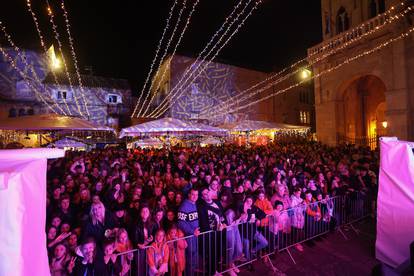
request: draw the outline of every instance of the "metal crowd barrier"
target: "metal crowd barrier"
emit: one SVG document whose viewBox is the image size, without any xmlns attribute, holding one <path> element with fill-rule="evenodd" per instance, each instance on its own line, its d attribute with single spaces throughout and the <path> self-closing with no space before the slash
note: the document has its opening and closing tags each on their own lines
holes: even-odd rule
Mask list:
<svg viewBox="0 0 414 276">
<path fill-rule="evenodd" d="M 267 216 L 260 226 L 249 222 L 232 225 L 221 231 L 211 231 L 203 233 L 196 237 L 190 236 L 166 242 L 169 248 L 177 253 L 178 243 L 182 246 L 186 244 L 184 262 L 182 256 L 175 254 L 173 259 L 168 259 L 168 273 L 156 273 L 149 268 L 147 262 L 149 246 L 143 249 L 137 249 L 119 255 L 120 258 L 125 254 L 134 254 L 129 271 L 125 275 L 143 276 L 152 275 L 197 275 L 213 275 L 217 272 L 224 273 L 243 267 L 261 258 L 265 260 L 273 270 L 277 271 L 268 256 L 285 250 L 296 265 L 296 263 L 289 249 L 293 247 L 335 230 L 341 232 L 346 240 L 347 238 L 340 227 L 348 225 L 357 232 L 351 224 L 370 215 L 372 211 L 372 202 L 370 197 L 363 193 L 354 192 L 343 196 L 339 196 L 308 204 L 302 204 L 287 210 L 283 210 L 280 214 Z"/>
</svg>

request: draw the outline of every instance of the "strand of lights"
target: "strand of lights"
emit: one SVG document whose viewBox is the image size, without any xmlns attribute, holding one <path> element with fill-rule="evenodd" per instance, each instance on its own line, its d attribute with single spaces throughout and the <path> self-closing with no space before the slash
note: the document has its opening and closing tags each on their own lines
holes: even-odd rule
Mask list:
<svg viewBox="0 0 414 276">
<path fill-rule="evenodd" d="M 209 112 L 219 112 L 229 108 L 235 105 L 234 102 L 229 104 L 228 102 L 232 101 L 233 98 L 237 98 L 237 104 L 248 99 L 253 97 L 260 92 L 258 91 L 262 92 L 265 90 L 259 90 L 254 93 L 243 96 L 255 88 L 273 79 L 286 71 L 295 67 L 299 64 L 308 58 L 305 58 L 298 61 L 292 65 L 286 68 L 262 81 L 243 91 L 236 96 L 231 98 L 217 106 L 213 108 L 206 108 L 201 111 L 199 115 L 204 115 Z M 395 21 L 403 18 L 408 13 L 413 10 L 414 6 L 410 6 L 398 14 L 388 17 L 381 25 L 377 26 L 371 30 L 355 38 L 349 40 L 345 43 L 338 47 L 333 49 L 329 52 L 311 61 L 306 67 L 310 67 L 313 65 L 345 48 L 354 43 L 378 31 L 379 31 L 387 25 Z M 277 84 L 298 73 L 298 72 L 304 68 L 298 68 L 298 69 L 290 73 L 275 81 L 273 84 Z M 349 34 L 362 29 L 365 28 L 366 24 L 363 24 L 344 34 L 342 37 L 345 37 Z M 385 16 L 395 9 L 391 6 L 390 10 L 381 15 Z M 311 57 L 315 55 L 315 54 L 309 56 Z M 326 45 L 323 47 L 326 49 Z"/>
<path fill-rule="evenodd" d="M 264 97 L 252 102 L 232 110 L 227 113 L 232 113 L 249 107 L 263 101 L 288 91 L 299 86 L 310 79 L 313 79 L 321 77 L 350 63 L 361 58 L 371 54 L 380 50 L 399 40 L 403 39 L 409 36 L 414 31 L 414 27 L 407 30 L 409 31 L 403 33 L 396 37 L 390 39 L 369 50 L 366 50 L 361 53 L 354 56 L 346 59 L 342 62 L 326 70 L 322 71 L 306 80 L 303 80 L 284 89 L 279 90 Z M 209 118 L 214 118 L 223 115 L 216 113 Z M 274 84 L 272 83 L 267 86 L 266 89 L 271 87 Z"/>
<path fill-rule="evenodd" d="M 343 44 L 339 47 L 335 48 L 327 54 L 323 55 L 323 56 L 311 61 L 307 66 L 308 67 L 345 48 L 351 44 L 367 36 L 372 34 L 381 29 L 386 25 L 393 22 L 395 20 L 403 18 L 407 13 L 411 11 L 414 6 L 409 7 L 399 14 L 394 16 L 388 17 L 396 7 L 392 6 L 388 11 L 377 16 L 386 18 L 381 25 L 376 27 L 368 32 L 363 33 L 362 35 L 352 39 Z M 229 104 L 227 103 L 233 100 L 232 98 L 237 98 L 237 104 L 245 100 L 254 96 L 256 94 L 252 94 L 247 96 L 241 97 L 242 96 L 260 85 L 269 81 L 280 75 L 289 69 L 292 69 L 309 58 L 319 53 L 312 53 L 307 57 L 300 60 L 288 67 L 258 83 L 247 89 L 243 91 L 236 96 L 229 99 L 214 108 L 214 112 L 220 111 L 224 109 L 229 108 L 235 104 L 234 102 Z M 364 23 L 359 26 L 343 34 L 341 38 L 347 37 L 349 35 L 362 30 L 370 24 Z M 293 75 L 297 74 L 302 68 L 300 68 L 279 79 L 275 84 L 279 83 L 284 80 Z M 207 112 L 212 110 L 212 108 L 206 108 L 200 111 L 200 115 L 204 115 Z M 322 51 L 330 47 L 330 45 L 328 44 L 321 47 Z M 404 6 L 404 1 L 399 5 Z"/>
<path fill-rule="evenodd" d="M 187 68 L 181 78 L 171 91 L 169 92 L 170 94 L 174 92 L 176 87 L 181 84 L 182 81 L 189 71 L 191 71 L 192 65 L 196 63 L 200 58 L 207 50 L 216 38 L 221 32 L 228 23 L 228 22 L 233 16 L 233 15 L 237 10 L 242 3 L 244 1 L 242 0 L 237 3 L 237 4 L 233 9 L 229 16 L 227 16 L 224 22 L 211 38 L 210 40 L 201 52 L 197 57 L 195 61 Z M 156 111 L 158 107 L 153 110 L 149 116 L 150 118 L 154 112 L 155 111 Z M 164 104 L 164 98 L 163 100 L 160 105 Z M 226 29 L 228 30 L 231 26 L 231 25 Z M 156 88 L 155 93 L 158 92 Z M 153 98 L 156 97 L 154 93 Z M 218 43 L 220 42 L 216 42 L 216 44 Z M 161 84 L 161 83 L 162 82 L 158 83 Z"/>
<path fill-rule="evenodd" d="M 182 31 L 178 41 L 177 42 L 171 55 L 172 56 L 174 56 L 188 27 L 192 16 L 199 2 L 199 0 L 196 0 L 194 3 L 190 12 L 183 30 Z M 161 78 L 156 88 L 155 89 L 153 94 L 143 114 L 144 117 L 148 111 L 150 106 L 154 99 L 160 86 L 163 81 L 167 70 L 166 71 L 167 67 L 165 66 L 164 66 Z M 171 62 L 171 59 L 168 61 Z"/>
<path fill-rule="evenodd" d="M 72 80 L 69 73 L 68 68 L 68 64 L 67 66 L 66 60 L 63 54 L 62 45 L 59 34 L 57 28 L 57 27 L 54 21 L 54 15 L 48 0 L 46 0 L 48 6 L 47 9 L 48 14 L 50 23 L 51 23 L 55 38 L 57 40 L 58 44 L 59 51 L 63 62 L 66 75 L 68 79 L 69 84 L 70 88 L 73 93 L 73 97 L 75 101 L 76 106 L 80 115 L 81 116 L 85 118 L 84 114 L 83 114 L 81 109 L 77 98 L 74 92 L 76 91 L 73 88 Z"/>
<path fill-rule="evenodd" d="M 24 80 L 28 86 L 32 89 L 42 102 L 44 102 L 49 109 L 54 113 L 58 114 L 58 112 L 44 99 L 42 95 L 35 86 L 31 83 L 30 78 L 27 74 L 22 71 L 16 64 L 16 62 L 4 49 L 0 44 L 0 51 L 2 54 L 8 61 L 14 70 L 16 70 L 19 74 Z M 66 115 L 65 113 L 62 114 Z"/>
<path fill-rule="evenodd" d="M 249 17 L 250 17 L 254 10 L 256 10 L 258 6 L 264 0 L 259 0 L 257 1 L 256 1 L 254 6 L 249 12 L 243 20 L 238 24 L 236 28 L 230 35 L 227 39 L 219 48 L 211 59 L 207 62 L 202 70 L 196 75 L 194 79 L 196 79 L 203 71 L 215 58 L 220 52 L 228 43 L 244 24 Z M 159 117 L 169 108 L 166 104 L 162 110 L 162 106 L 159 110 L 159 112 L 155 113 L 153 116 L 157 118 Z M 184 91 L 185 90 L 180 90 L 178 96 L 174 98 L 172 98 L 172 102 L 169 104 L 173 104 L 177 98 L 178 99 L 181 96 Z"/>
<path fill-rule="evenodd" d="M 27 61 L 26 55 L 21 51 L 19 47 L 16 46 L 10 35 L 7 31 L 6 28 L 0 20 L 0 28 L 11 46 L 16 52 L 17 56 L 17 59 L 21 59 L 24 64 L 25 69 L 21 71 L 27 71 L 27 68 L 29 68 L 31 72 L 33 77 L 39 86 L 41 87 L 42 83 L 32 65 L 29 65 Z M 55 104 L 62 113 L 66 115 L 65 111 L 55 102 Z M 50 93 L 47 97 L 51 98 Z"/>
<path fill-rule="evenodd" d="M 213 36 L 196 59 L 185 71 L 178 82 L 169 93 L 163 100 L 160 105 L 153 110 L 149 115 L 149 117 L 153 117 L 156 112 L 161 109 L 168 99 L 174 96 L 174 92 L 178 89 L 182 87 L 182 82 L 187 83 L 189 79 L 192 75 L 188 76 L 189 72 L 193 70 L 194 73 L 200 67 L 200 63 L 198 63 L 200 59 L 205 60 L 208 56 L 217 46 L 222 40 L 233 25 L 238 19 L 245 11 L 247 7 L 251 2 L 253 0 L 249 0 L 245 5 L 242 11 L 236 15 L 236 19 L 231 21 L 229 25 L 219 39 L 213 46 L 213 48 L 208 52 L 206 56 L 202 57 L 203 55 L 209 48 L 215 39 L 221 32 L 236 12 L 244 0 L 241 0 L 233 9 L 229 16 L 226 17 L 224 22 L 219 29 L 215 32 Z M 192 68 L 196 64 L 198 65 L 194 70 Z"/>
<path fill-rule="evenodd" d="M 174 37 L 177 30 L 180 22 L 181 22 L 181 17 L 183 13 L 187 6 L 186 5 L 187 0 L 183 0 L 183 5 L 179 12 L 178 18 L 175 25 L 171 35 L 167 43 L 166 47 L 157 67 L 156 73 L 150 86 L 148 91 L 149 91 L 145 97 L 140 109 L 138 112 L 137 117 L 140 117 L 141 113 L 142 112 L 146 102 L 148 99 L 150 92 L 152 89 L 155 81 L 159 73 L 159 71 L 163 61 L 165 58 L 168 52 L 168 50 Z M 182 32 L 180 36 L 181 38 L 184 34 Z"/>
<path fill-rule="evenodd" d="M 35 25 L 40 42 L 41 45 L 43 50 L 46 57 L 48 57 L 47 51 L 48 51 L 41 31 L 39 25 L 37 17 L 33 10 L 31 6 L 31 0 L 27 0 L 26 2 L 28 9 L 29 13 L 30 12 Z M 60 84 L 56 75 L 54 71 L 52 69 L 51 71 L 56 85 L 60 87 Z M 69 114 L 70 115 L 72 115 L 71 111 L 67 103 L 66 99 L 63 99 L 63 101 L 66 107 Z"/>
<path fill-rule="evenodd" d="M 150 69 L 147 76 L 139 97 L 132 114 L 130 118 L 133 118 L 141 101 L 143 95 L 149 80 L 153 71 L 153 68 L 158 57 L 158 54 L 161 48 L 162 43 L 164 39 L 166 33 L 169 28 L 171 19 L 176 5 L 178 0 L 175 0 L 169 12 L 168 18 L 167 18 L 165 27 L 164 28 L 161 38 L 157 46 L 156 52 L 151 64 Z"/>
<path fill-rule="evenodd" d="M 84 93 L 84 89 L 79 71 L 77 59 L 74 47 L 73 38 L 71 34 L 70 27 L 71 27 L 69 21 L 68 13 L 65 7 L 64 0 L 62 0 L 61 3 L 61 9 L 62 9 L 65 21 L 66 29 L 68 36 L 69 43 L 71 51 L 72 58 L 73 60 L 76 73 L 79 85 L 80 91 L 81 89 L 81 95 L 85 106 L 86 114 L 87 112 L 87 117 L 90 118 L 90 115 L 88 107 L 86 98 Z"/>
<path fill-rule="evenodd" d="M 201 57 L 203 52 L 207 50 L 209 45 L 206 46 L 193 63 L 189 65 L 177 84 L 173 87 L 169 93 L 162 101 L 149 115 L 149 117 L 154 117 L 156 118 L 162 115 L 169 107 L 169 100 L 175 98 L 173 97 L 181 96 L 184 91 L 186 91 L 181 89 L 193 76 L 196 71 L 201 67 L 202 61 L 206 60 L 211 53 L 219 44 L 222 40 L 227 34 L 231 27 L 238 21 L 239 17 L 245 13 L 246 9 L 252 0 L 249 0 L 245 5 L 243 9 L 236 16 L 230 23 L 227 27 L 224 33 L 220 36 L 218 40 L 204 57 Z M 228 20 L 232 18 L 234 13 L 236 12 L 242 2 L 241 0 L 234 8 L 230 15 L 226 19 L 220 29 L 224 27 Z M 204 70 L 211 62 L 211 60 L 207 65 L 203 67 L 199 74 L 192 79 L 193 82 Z M 222 48 L 220 48 L 212 59 L 214 59 Z M 209 43 L 211 44 L 213 39 Z M 191 70 L 192 72 L 188 74 Z M 189 87 L 187 85 L 186 89 Z"/>
</svg>

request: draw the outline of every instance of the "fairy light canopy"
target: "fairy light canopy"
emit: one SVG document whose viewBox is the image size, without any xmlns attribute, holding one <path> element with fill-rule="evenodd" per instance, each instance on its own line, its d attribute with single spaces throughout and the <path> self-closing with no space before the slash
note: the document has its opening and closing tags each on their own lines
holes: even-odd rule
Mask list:
<svg viewBox="0 0 414 276">
<path fill-rule="evenodd" d="M 122 129 L 120 133 L 120 138 L 129 136 L 131 137 L 143 135 L 188 135 L 192 134 L 197 135 L 208 134 L 225 135 L 227 132 L 227 130 L 199 123 L 192 122 L 180 120 L 175 118 L 163 118 L 161 119 L 152 121 L 140 124 L 126 128 Z"/>
<path fill-rule="evenodd" d="M 287 124 L 270 122 L 264 121 L 248 120 L 244 120 L 239 122 L 233 123 L 224 124 L 219 127 L 226 129 L 227 129 L 233 132 L 244 132 L 248 131 L 267 130 L 308 130 L 311 128 L 307 126 L 299 126 Z"/>
</svg>

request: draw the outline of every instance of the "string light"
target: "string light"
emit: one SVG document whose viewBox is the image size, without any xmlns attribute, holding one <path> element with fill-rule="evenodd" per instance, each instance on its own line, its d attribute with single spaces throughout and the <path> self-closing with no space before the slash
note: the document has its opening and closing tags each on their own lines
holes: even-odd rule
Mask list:
<svg viewBox="0 0 414 276">
<path fill-rule="evenodd" d="M 196 0 L 196 1 L 193 5 L 183 30 L 182 31 L 178 41 L 176 44 L 171 56 L 174 56 L 177 50 L 178 46 L 179 46 L 184 35 L 188 27 L 193 13 L 194 13 L 195 9 L 199 2 L 199 0 Z M 156 92 L 152 95 L 152 96 L 143 114 L 144 117 L 148 111 L 149 108 L 155 97 L 160 86 L 163 81 L 167 70 L 166 71 L 167 67 L 165 66 L 164 66 L 162 75 L 160 81 L 159 81 L 157 86 L 154 91 Z"/>
<path fill-rule="evenodd" d="M 0 22 L 0 28 L 11 46 L 16 51 L 17 59 L 20 58 L 24 64 L 24 71 L 28 71 L 27 70 L 28 67 L 32 73 L 33 76 L 38 85 L 42 86 L 42 83 L 32 65 L 29 65 L 27 61 L 26 56 L 27 55 L 23 54 L 19 47 L 17 47 L 1 21 Z M 60 106 L 55 103 L 59 109 L 62 113 L 66 113 L 65 112 Z"/>
<path fill-rule="evenodd" d="M 48 0 L 46 0 L 48 6 L 47 9 L 50 23 L 51 23 L 55 38 L 57 41 L 59 50 L 65 70 L 66 76 L 68 80 L 71 91 L 73 91 L 73 97 L 75 101 L 76 106 L 80 115 L 81 116 L 85 118 L 84 114 L 83 114 L 81 109 L 77 98 L 74 92 L 76 91 L 73 88 L 72 80 L 69 73 L 68 68 L 68 64 L 67 66 L 66 60 L 63 54 L 62 45 L 59 34 L 57 28 L 57 27 L 54 21 L 54 15 Z"/>
<path fill-rule="evenodd" d="M 243 1 L 240 1 L 234 8 L 228 17 L 226 17 L 225 21 L 219 29 L 213 36 L 212 38 L 203 50 L 197 57 L 196 59 L 185 71 L 178 82 L 169 93 L 163 100 L 160 105 L 153 110 L 149 116 L 150 117 L 154 117 L 155 114 L 162 109 L 163 105 L 166 107 L 167 101 L 170 98 L 176 96 L 175 91 L 182 89 L 183 84 L 185 85 L 201 65 L 200 58 L 204 61 L 219 44 L 226 35 L 232 26 L 236 23 L 239 18 L 245 11 L 248 6 L 252 0 L 249 0 L 245 5 L 243 9 L 236 16 L 230 23 L 227 27 L 224 33 L 220 36 L 218 41 L 214 44 L 212 49 L 208 52 L 206 56 L 202 57 L 202 56 L 207 50 L 212 43 L 212 42 L 218 35 L 224 27 L 233 16 Z M 198 66 L 193 70 L 195 64 Z M 189 76 L 188 73 L 192 70 L 192 72 Z"/>
<path fill-rule="evenodd" d="M 149 117 L 156 117 L 161 115 L 167 110 L 169 105 L 168 100 L 174 98 L 178 98 L 186 90 L 181 88 L 193 77 L 195 72 L 199 69 L 203 61 L 205 61 L 211 53 L 219 44 L 226 35 L 230 29 L 238 20 L 241 15 L 245 13 L 246 9 L 252 0 L 245 3 L 245 5 L 241 11 L 237 13 L 235 18 L 233 18 L 229 25 L 224 32 L 219 38 L 218 40 L 203 58 L 202 55 L 208 48 L 209 44 L 211 44 L 213 40 L 214 36 L 199 55 L 197 56 L 196 60 L 189 65 L 180 79 L 177 84 L 173 87 L 169 93 L 155 109 L 150 113 Z M 234 8 L 230 15 L 225 19 L 225 21 L 218 31 L 214 34 L 217 36 L 219 32 L 228 22 L 233 16 L 243 1 L 240 1 Z M 193 82 L 204 70 L 210 63 L 211 61 L 204 67 L 203 67 L 199 74 L 192 79 Z M 216 54 L 212 59 L 214 59 L 222 48 L 220 48 Z M 185 88 L 187 89 L 191 83 Z M 192 72 L 188 74 L 191 70 Z"/>
<path fill-rule="evenodd" d="M 408 29 L 408 31 L 403 33 L 396 37 L 390 39 L 369 50 L 366 50 L 361 53 L 350 58 L 345 59 L 344 61 L 326 70 L 320 72 L 310 77 L 312 79 L 318 78 L 333 71 L 338 69 L 347 64 L 378 51 L 399 40 L 403 39 L 407 37 L 414 31 L 414 27 Z M 279 90 L 264 97 L 252 102 L 237 108 L 227 113 L 232 113 L 249 107 L 263 101 L 288 91 L 299 86 L 309 80 L 303 80 L 299 82 L 288 87 L 284 89 Z M 216 113 L 208 118 L 214 118 L 220 116 L 221 114 Z M 271 83 L 264 89 L 267 89 L 274 85 Z"/>
<path fill-rule="evenodd" d="M 256 10 L 259 4 L 262 3 L 262 0 L 257 0 L 259 1 L 256 1 L 254 6 L 249 12 L 246 16 L 237 26 L 235 30 L 234 30 L 223 44 L 223 45 L 219 47 L 219 48 L 211 59 L 207 62 L 202 70 L 196 75 L 194 79 L 198 77 L 203 71 L 212 61 L 219 53 L 228 43 L 244 24 L 246 20 L 250 17 L 254 10 Z M 158 118 L 159 117 L 168 109 L 168 106 L 166 106 L 161 110 L 155 114 L 154 113 L 154 117 Z M 175 101 L 174 100 L 178 99 L 184 91 L 185 90 L 183 90 L 179 92 L 179 96 L 172 98 L 172 105 Z"/>
<path fill-rule="evenodd" d="M 242 0 L 238 2 L 238 3 L 233 9 L 229 16 L 226 17 L 224 22 L 220 27 L 214 34 L 207 44 L 201 52 L 197 57 L 195 61 L 187 68 L 181 78 L 171 91 L 169 92 L 170 94 L 174 92 L 175 91 L 177 86 L 181 84 L 182 80 L 186 77 L 188 72 L 191 71 L 192 67 L 208 49 L 215 39 L 221 32 L 228 23 L 228 21 L 232 18 L 234 14 L 242 3 L 244 1 Z M 234 23 L 234 20 L 226 30 L 226 34 L 229 29 Z M 157 108 L 148 116 L 151 117 L 153 113 L 153 112 L 157 110 Z M 160 105 L 164 104 L 165 99 L 164 98 L 162 102 Z M 215 43 L 218 44 L 221 40 L 220 38 L 220 41 Z M 157 89 L 156 88 L 155 93 L 157 93 Z M 154 99 L 155 95 L 154 93 L 153 97 Z M 250 3 L 251 0 L 247 3 Z M 224 35 L 220 36 L 223 37 Z"/>
<path fill-rule="evenodd" d="M 84 92 L 84 88 L 82 82 L 79 70 L 78 65 L 76 54 L 74 49 L 74 45 L 73 40 L 70 29 L 71 26 L 70 26 L 68 14 L 64 4 L 64 0 L 62 0 L 61 3 L 61 9 L 62 9 L 65 21 L 66 29 L 68 36 L 69 43 L 71 51 L 71 53 L 74 63 L 75 71 L 78 79 L 79 87 L 81 91 L 81 95 L 84 103 L 88 119 L 90 118 L 90 115 L 86 99 Z"/>
<path fill-rule="evenodd" d="M 366 32 L 355 38 L 350 39 L 345 43 L 341 44 L 341 46 L 333 49 L 329 52 L 311 61 L 306 67 L 309 67 L 313 65 L 343 49 L 347 47 L 353 43 L 362 39 L 369 35 L 373 34 L 396 20 L 401 19 L 408 13 L 412 10 L 414 6 L 411 6 L 406 9 L 398 14 L 399 15 L 392 16 L 383 21 L 382 25 L 377 26 L 369 31 Z M 273 75 L 245 90 L 240 93 L 236 96 L 231 98 L 215 107 L 214 108 L 214 112 L 220 112 L 231 107 L 237 103 L 233 103 L 227 104 L 234 98 L 238 98 L 237 104 L 250 98 L 258 94 L 258 92 L 248 94 L 247 96 L 242 96 L 255 88 L 271 80 L 280 75 L 286 71 L 295 67 L 299 64 L 308 58 L 305 58 L 298 61 L 292 65 Z M 291 76 L 295 75 L 304 68 L 299 68 L 292 72 L 273 82 L 273 84 L 277 84 L 285 80 Z M 363 29 L 369 24 L 364 23 L 350 31 L 346 33 L 340 37 L 346 37 L 350 34 Z M 200 111 L 200 115 L 205 115 L 207 111 L 212 111 L 212 108 L 206 108 Z M 395 9 L 391 8 L 385 13 L 381 16 L 385 16 Z M 311 57 L 316 55 L 316 52 L 309 56 Z M 325 45 L 324 47 L 320 47 L 325 49 L 329 47 Z M 259 90 L 260 92 L 265 91 L 263 90 Z"/>
<path fill-rule="evenodd" d="M 27 0 L 26 2 L 28 9 L 29 13 L 30 12 L 35 25 L 35 27 L 37 31 L 41 46 L 42 46 L 45 56 L 48 57 L 46 45 L 41 31 L 39 25 L 37 17 L 33 10 L 31 6 L 31 0 Z M 56 85 L 60 87 L 60 84 L 56 75 L 54 71 L 52 69 L 51 71 Z M 67 103 L 66 99 L 63 99 L 65 105 L 68 111 L 69 115 L 72 115 L 71 111 Z"/>
<path fill-rule="evenodd" d="M 215 107 L 214 108 L 214 112 L 229 108 L 235 104 L 234 102 L 229 104 L 228 103 L 233 98 L 237 98 L 237 104 L 247 99 L 252 97 L 257 94 L 257 93 L 242 97 L 243 95 L 252 90 L 258 86 L 280 75 L 286 71 L 295 67 L 306 60 L 307 58 L 305 58 L 298 61 L 292 65 L 273 75 L 245 90 L 235 96 Z M 386 19 L 381 26 L 377 26 L 377 27 L 369 31 L 364 33 L 360 36 L 349 40 L 347 42 L 336 48 L 327 54 L 323 55 L 323 56 L 311 61 L 307 66 L 307 68 L 346 47 L 355 42 L 369 35 L 382 28 L 386 25 L 393 22 L 394 20 L 402 18 L 402 16 L 406 14 L 412 10 L 412 5 L 402 12 L 399 17 L 394 16 Z M 365 23 L 344 34 L 340 37 L 346 37 L 357 30 L 363 30 L 369 24 Z M 278 80 L 275 84 L 279 83 L 284 80 L 293 75 L 297 74 L 297 73 L 304 68 L 300 68 L 293 72 L 292 72 Z M 207 111 L 211 110 L 211 108 L 206 108 L 200 111 L 201 116 Z M 395 9 L 392 7 L 385 13 L 381 15 L 384 16 L 388 14 Z M 321 48 L 326 49 L 330 47 L 330 43 Z M 309 58 L 315 55 L 321 51 L 319 51 L 311 54 L 308 58 Z M 403 6 L 403 3 L 400 4 Z"/>
<path fill-rule="evenodd" d="M 2 54 L 8 61 L 14 70 L 16 70 L 19 74 L 24 80 L 28 86 L 32 89 L 42 102 L 44 102 L 50 110 L 54 113 L 58 113 L 43 97 L 42 95 L 35 86 L 31 83 L 30 78 L 27 74 L 22 71 L 16 64 L 15 60 L 7 53 L 1 45 L 0 47 L 0 51 Z M 62 110 L 64 115 L 66 115 L 64 111 Z"/>
<path fill-rule="evenodd" d="M 141 101 L 142 96 L 144 93 L 145 89 L 148 84 L 148 82 L 153 71 L 153 68 L 158 57 L 158 54 L 161 48 L 162 43 L 164 39 L 166 33 L 169 28 L 171 19 L 176 5 L 178 0 L 175 0 L 171 8 L 170 7 L 169 15 L 166 21 L 166 25 L 165 26 L 160 40 L 157 47 L 155 55 L 150 66 L 150 69 L 145 81 L 144 85 L 142 89 L 136 105 L 131 116 L 131 118 L 133 118 Z"/>
<path fill-rule="evenodd" d="M 148 98 L 158 74 L 159 74 L 160 67 L 162 63 L 168 52 L 168 50 L 177 30 L 180 22 L 181 22 L 181 17 L 183 13 L 183 12 L 186 8 L 186 4 L 187 0 L 183 0 L 183 5 L 179 12 L 178 18 L 175 25 L 171 35 L 167 43 L 166 47 L 162 56 L 158 64 L 157 70 L 149 89 L 149 91 L 145 97 L 140 109 L 138 112 L 137 117 L 140 117 L 142 111 Z M 182 32 L 180 36 L 181 38 L 184 34 Z"/>
</svg>

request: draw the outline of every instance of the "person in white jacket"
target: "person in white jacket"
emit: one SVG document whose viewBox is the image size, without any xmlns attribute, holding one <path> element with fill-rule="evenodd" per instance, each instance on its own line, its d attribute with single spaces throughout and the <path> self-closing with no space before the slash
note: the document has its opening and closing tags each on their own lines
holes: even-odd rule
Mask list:
<svg viewBox="0 0 414 276">
<path fill-rule="evenodd" d="M 290 211 L 291 215 L 292 237 L 293 241 L 298 243 L 295 245 L 296 249 L 302 252 L 303 250 L 303 246 L 299 242 L 304 239 L 303 230 L 305 223 L 305 217 L 304 213 L 306 208 L 304 201 L 301 197 L 301 188 L 297 187 L 298 188 L 295 188 L 293 193 L 291 196 L 291 207 L 292 209 Z"/>
</svg>

